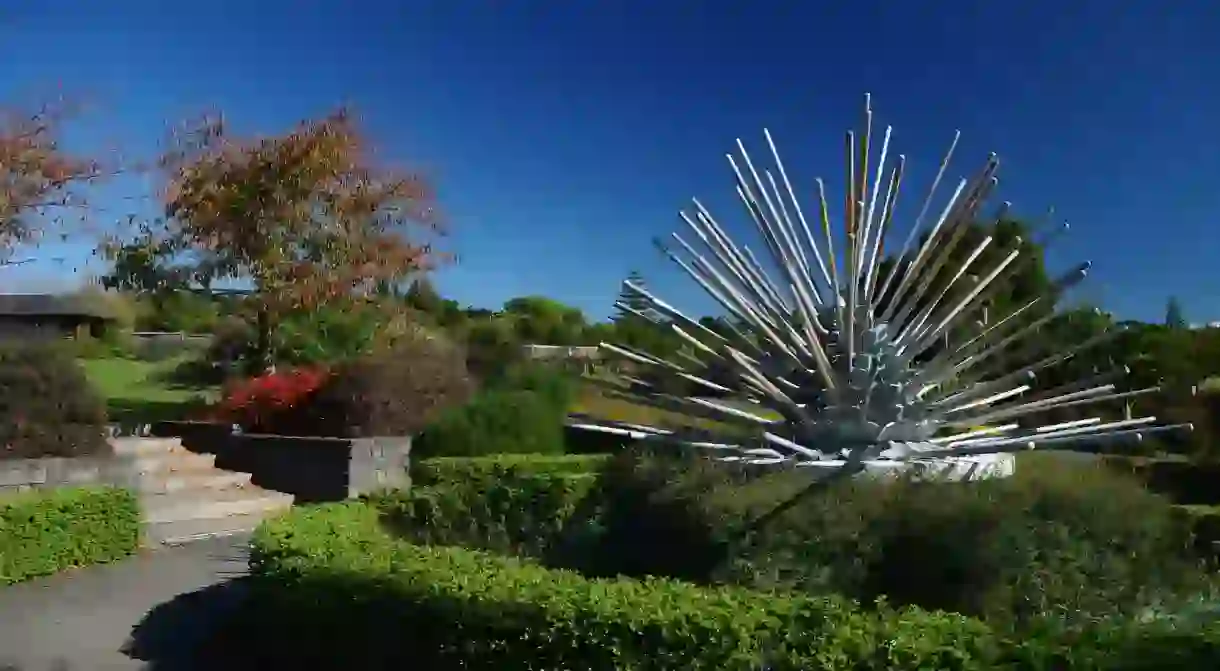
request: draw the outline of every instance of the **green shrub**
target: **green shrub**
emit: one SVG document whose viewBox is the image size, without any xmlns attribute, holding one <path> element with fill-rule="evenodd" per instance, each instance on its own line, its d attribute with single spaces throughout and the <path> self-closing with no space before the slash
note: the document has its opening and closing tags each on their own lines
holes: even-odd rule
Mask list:
<svg viewBox="0 0 1220 671">
<path fill-rule="evenodd" d="M 629 453 L 614 461 L 600 493 L 599 519 L 574 523 L 594 526 L 598 533 L 584 535 L 585 549 L 567 557 L 589 573 L 668 576 L 699 582 L 724 582 L 763 589 L 780 588 L 815 594 L 842 594 L 867 602 L 882 596 L 897 604 L 947 610 L 980 617 L 997 626 L 1020 626 L 1048 614 L 1063 612 L 1080 619 L 1138 613 L 1150 606 L 1169 607 L 1208 584 L 1189 548 L 1189 531 L 1166 501 L 1143 490 L 1138 484 L 1095 465 L 1042 460 L 1023 461 L 1015 477 L 964 484 L 855 480 L 805 498 L 783 515 L 741 539 L 735 534 L 808 486 L 810 475 L 797 470 L 759 474 L 680 459 L 642 459 Z"/>
<path fill-rule="evenodd" d="M 1219 668 L 1220 628 L 1214 623 L 1186 628 L 1164 621 L 1108 620 L 1073 627 L 1051 618 L 1013 638 L 965 616 L 886 606 L 863 609 L 844 599 L 730 587 L 704 588 L 672 580 L 590 579 L 570 571 L 548 569 L 532 562 L 454 547 L 424 547 L 395 540 L 381 529 L 377 511 L 354 502 L 298 510 L 263 525 L 253 537 L 251 559 L 253 596 L 241 621 L 249 655 L 266 666 L 297 663 L 313 668 L 666 669 L 875 670 L 1146 671 Z"/>
<path fill-rule="evenodd" d="M 59 344 L 68 355 L 74 358 L 92 359 L 103 358 L 133 358 L 135 351 L 134 341 L 130 334 L 114 333 L 109 333 L 103 337 L 95 337 L 91 335 L 80 335 L 63 341 Z"/>
<path fill-rule="evenodd" d="M 212 338 L 202 358 L 203 363 L 215 362 L 221 371 L 220 380 L 236 376 L 248 370 L 251 361 L 254 357 L 255 342 L 257 338 L 256 330 L 249 320 L 237 315 L 229 315 L 218 319 L 211 330 Z"/>
<path fill-rule="evenodd" d="M 542 475 L 575 475 L 599 473 L 608 463 L 609 455 L 566 455 L 498 454 L 481 457 L 440 457 L 413 461 L 411 465 L 411 478 L 414 485 L 451 485 L 479 487 L 484 482 Z"/>
<path fill-rule="evenodd" d="M 373 354 L 376 348 L 378 335 L 385 316 L 365 305 L 340 305 L 292 315 L 283 320 L 277 327 L 273 339 L 277 362 L 293 365 L 328 365 Z"/>
<path fill-rule="evenodd" d="M 79 456 L 107 452 L 110 448 L 105 438 L 106 410 L 104 401 L 93 389 L 80 366 L 61 347 L 53 346 L 0 345 L 0 458 L 34 458 L 46 456 Z"/>
<path fill-rule="evenodd" d="M 1178 505 L 1175 509 L 1191 530 L 1196 552 L 1205 559 L 1214 562 L 1220 560 L 1220 506 L 1192 505 Z"/>
<path fill-rule="evenodd" d="M 484 381 L 484 388 L 502 391 L 530 391 L 539 394 L 556 408 L 566 413 L 575 397 L 579 380 L 572 374 L 553 364 L 526 361 L 509 366 L 502 372 Z"/>
<path fill-rule="evenodd" d="M 422 458 L 442 456 L 478 456 L 494 454 L 562 454 L 564 450 L 563 425 L 565 414 L 539 393 L 527 391 L 502 391 L 490 390 L 479 393 L 466 405 L 450 409 L 442 414 L 424 430 L 413 446 L 413 453 Z"/>
<path fill-rule="evenodd" d="M 466 371 L 462 352 L 444 341 L 419 333 L 409 337 L 405 336 L 388 350 L 342 363 L 334 368 L 327 381 L 303 408 L 299 420 L 305 435 L 345 437 L 393 436 L 411 436 L 416 434 L 440 413 L 467 400 L 472 390 L 472 382 Z"/>
<path fill-rule="evenodd" d="M 136 495 L 122 488 L 93 488 L 63 489 L 46 492 L 29 492 L 0 497 L 0 585 L 51 574 L 73 567 L 112 561 L 133 553 L 139 547 L 141 518 Z"/>
<path fill-rule="evenodd" d="M 537 475 L 466 482 L 461 484 L 415 487 L 405 491 L 384 492 L 369 497 L 370 503 L 381 511 L 387 527 L 412 542 L 431 545 L 454 545 L 495 551 L 502 554 L 545 558 L 552 552 L 567 530 L 568 523 L 597 483 L 593 474 L 562 475 Z"/>
<path fill-rule="evenodd" d="M 358 505 L 342 504 L 298 511 L 261 527 L 254 537 L 251 556 L 256 630 L 250 640 L 296 659 L 360 669 L 415 668 L 609 669 L 982 669 L 995 659 L 999 649 L 986 626 L 959 616 L 914 611 L 866 613 L 841 600 L 753 592 L 734 588 L 704 589 L 672 581 L 590 580 L 572 572 L 551 570 L 531 563 L 458 548 L 423 547 L 394 541 L 379 530 L 375 513 Z"/>
<path fill-rule="evenodd" d="M 1163 495 L 1182 505 L 1220 505 L 1220 490 L 1215 486 L 1220 480 L 1220 463 L 1189 460 L 1182 458 L 1145 458 L 1105 457 L 1105 463 L 1117 471 L 1133 475 L 1153 491 Z"/>
</svg>

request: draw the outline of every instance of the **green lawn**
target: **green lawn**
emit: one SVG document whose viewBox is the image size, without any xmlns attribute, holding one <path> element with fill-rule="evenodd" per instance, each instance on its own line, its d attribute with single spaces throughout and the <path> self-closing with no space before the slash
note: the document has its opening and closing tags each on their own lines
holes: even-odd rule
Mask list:
<svg viewBox="0 0 1220 671">
<path fill-rule="evenodd" d="M 214 387 L 183 384 L 171 379 L 171 374 L 184 360 L 175 358 L 155 362 L 118 358 L 99 359 L 84 359 L 80 362 L 88 378 L 106 400 L 111 421 L 123 424 L 148 423 L 160 420 L 185 419 L 190 408 L 201 401 L 214 399 L 218 390 Z"/>
</svg>

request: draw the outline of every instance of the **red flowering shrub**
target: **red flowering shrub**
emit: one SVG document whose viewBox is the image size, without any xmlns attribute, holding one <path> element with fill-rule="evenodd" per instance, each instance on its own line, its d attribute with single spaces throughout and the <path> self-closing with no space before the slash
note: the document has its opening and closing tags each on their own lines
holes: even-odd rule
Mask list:
<svg viewBox="0 0 1220 671">
<path fill-rule="evenodd" d="M 216 419 L 241 426 L 244 431 L 255 433 L 279 433 L 293 435 L 291 424 L 328 377 L 329 373 L 323 368 L 301 368 L 267 374 L 244 380 L 230 386 L 217 408 Z"/>
</svg>

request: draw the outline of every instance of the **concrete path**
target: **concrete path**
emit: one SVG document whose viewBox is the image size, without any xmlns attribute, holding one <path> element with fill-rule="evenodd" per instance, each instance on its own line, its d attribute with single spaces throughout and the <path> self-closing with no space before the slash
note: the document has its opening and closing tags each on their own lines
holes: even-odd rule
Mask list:
<svg viewBox="0 0 1220 671">
<path fill-rule="evenodd" d="M 76 671 L 152 669 L 168 671 L 233 668 L 237 666 L 206 659 L 203 653 L 214 650 L 208 638 L 219 618 L 241 598 L 241 578 L 246 571 L 248 535 L 203 540 L 176 547 L 148 551 L 118 563 L 81 569 L 0 589 L 0 671 Z"/>
</svg>

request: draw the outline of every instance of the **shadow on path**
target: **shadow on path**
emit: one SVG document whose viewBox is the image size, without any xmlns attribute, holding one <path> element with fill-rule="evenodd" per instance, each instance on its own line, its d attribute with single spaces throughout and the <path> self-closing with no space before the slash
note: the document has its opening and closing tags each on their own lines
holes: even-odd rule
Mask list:
<svg viewBox="0 0 1220 671">
<path fill-rule="evenodd" d="M 245 578 L 236 578 L 192 592 L 183 594 L 154 607 L 132 630 L 129 640 L 120 650 L 132 659 L 146 662 L 142 668 L 159 671 L 201 671 L 215 669 L 245 669 L 241 654 L 229 643 L 228 619 L 241 604 L 246 592 Z"/>
<path fill-rule="evenodd" d="M 201 669 L 241 670 L 240 657 L 224 645 L 223 626 L 244 595 L 248 537 L 206 539 L 177 547 L 148 551 L 120 562 L 84 568 L 0 589 L 0 671 L 75 671 L 155 669 L 170 671 Z"/>
</svg>

